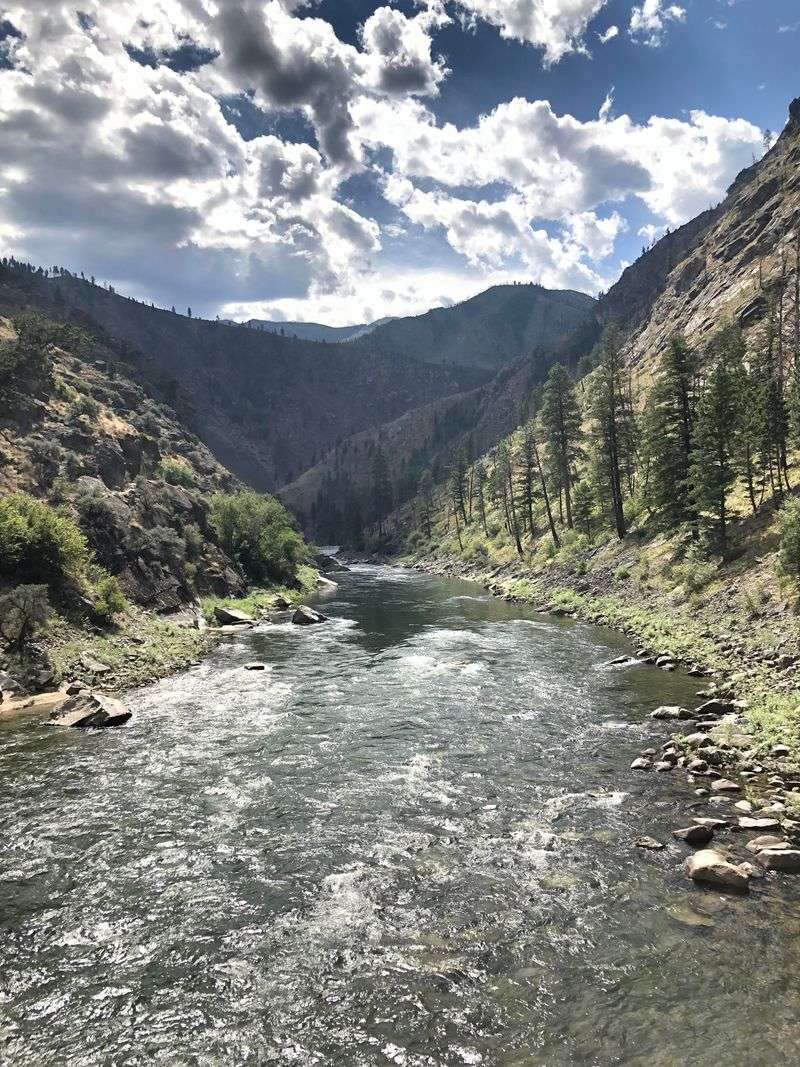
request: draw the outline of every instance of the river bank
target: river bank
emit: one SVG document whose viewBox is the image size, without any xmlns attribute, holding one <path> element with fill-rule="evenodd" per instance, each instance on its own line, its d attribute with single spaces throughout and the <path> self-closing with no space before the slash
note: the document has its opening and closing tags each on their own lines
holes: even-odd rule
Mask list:
<svg viewBox="0 0 800 1067">
<path fill-rule="evenodd" d="M 81 687 L 120 695 L 174 675 L 202 661 L 226 638 L 242 628 L 221 626 L 217 615 L 226 609 L 241 613 L 254 622 L 270 622 L 278 613 L 312 595 L 324 580 L 316 568 L 301 566 L 296 586 L 252 587 L 241 597 L 209 597 L 181 611 L 166 616 L 131 605 L 116 621 L 114 626 L 103 628 L 54 613 L 30 660 L 22 663 L 8 661 L 4 669 L 18 691 L 11 691 L 0 704 L 0 719 L 23 713 L 42 714 L 50 711 L 69 694 L 66 690 Z"/>
<path fill-rule="evenodd" d="M 653 665 L 669 673 L 681 670 L 698 681 L 695 699 L 683 707 L 661 702 L 650 714 L 670 731 L 660 748 L 644 747 L 631 765 L 636 771 L 683 775 L 701 804 L 710 808 L 705 816 L 692 812 L 692 821 L 709 831 L 703 842 L 698 831 L 693 832 L 697 843 L 706 843 L 719 833 L 749 831 L 750 842 L 739 836 L 725 857 L 744 864 L 748 878 L 764 873 L 748 863 L 764 835 L 772 835 L 765 847 L 793 848 L 800 842 L 800 755 L 795 720 L 797 639 L 789 626 L 755 634 L 740 625 L 734 613 L 693 604 L 690 612 L 632 587 L 627 575 L 612 577 L 615 589 L 609 592 L 609 574 L 584 572 L 569 584 L 570 572 L 554 567 L 539 573 L 514 560 L 494 567 L 482 567 L 453 555 L 406 559 L 403 563 L 425 573 L 457 577 L 475 582 L 506 602 L 532 605 L 541 613 L 587 621 L 622 633 L 632 642 L 630 661 Z M 800 871 L 800 852 L 780 860 L 786 870 Z"/>
</svg>

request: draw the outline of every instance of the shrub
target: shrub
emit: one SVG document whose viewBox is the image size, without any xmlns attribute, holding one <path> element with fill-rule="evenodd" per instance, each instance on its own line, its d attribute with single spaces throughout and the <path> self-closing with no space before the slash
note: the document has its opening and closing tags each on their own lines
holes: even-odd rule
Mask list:
<svg viewBox="0 0 800 1067">
<path fill-rule="evenodd" d="M 717 571 L 716 565 L 711 561 L 703 557 L 699 549 L 692 546 L 687 552 L 682 562 L 675 565 L 671 568 L 672 575 L 676 582 L 684 587 L 687 593 L 692 594 L 698 592 L 707 586 L 713 579 Z"/>
<path fill-rule="evenodd" d="M 0 598 L 0 633 L 8 649 L 21 653 L 25 645 L 42 627 L 46 622 L 49 610 L 47 591 L 45 585 L 21 585 Z"/>
<path fill-rule="evenodd" d="M 308 550 L 302 538 L 294 527 L 292 518 L 283 506 L 273 497 L 250 491 L 245 491 L 233 494 L 216 494 L 211 501 L 211 522 L 222 546 L 240 565 L 248 576 L 257 581 L 262 580 L 284 581 L 295 578 L 297 567 L 307 556 Z"/>
<path fill-rule="evenodd" d="M 187 557 L 191 560 L 197 560 L 201 556 L 204 541 L 200 528 L 195 524 L 188 524 L 183 531 Z"/>
<path fill-rule="evenodd" d="M 117 578 L 99 568 L 95 568 L 92 577 L 92 585 L 90 593 L 91 611 L 98 620 L 106 623 L 111 621 L 114 616 L 127 610 L 128 604 Z"/>
<path fill-rule="evenodd" d="M 24 313 L 14 318 L 14 325 L 17 335 L 16 341 L 0 345 L 0 395 L 7 390 L 29 393 L 49 390 L 53 384 L 50 346 L 57 340 L 59 331 L 57 326 L 35 313 Z"/>
<path fill-rule="evenodd" d="M 184 460 L 168 457 L 162 460 L 159 470 L 162 478 L 168 483 L 174 485 L 186 488 L 192 488 L 195 484 L 195 478 L 194 473 Z"/>
<path fill-rule="evenodd" d="M 53 507 L 19 491 L 0 501 L 0 577 L 18 581 L 56 585 L 78 582 L 85 572 L 89 561 L 89 554 L 85 537 L 72 519 Z"/>
<path fill-rule="evenodd" d="M 800 585 L 800 501 L 793 499 L 786 502 L 781 509 L 779 515 L 779 531 L 780 539 L 779 546 L 778 565 L 781 573 L 790 577 L 794 580 L 795 584 Z"/>
</svg>

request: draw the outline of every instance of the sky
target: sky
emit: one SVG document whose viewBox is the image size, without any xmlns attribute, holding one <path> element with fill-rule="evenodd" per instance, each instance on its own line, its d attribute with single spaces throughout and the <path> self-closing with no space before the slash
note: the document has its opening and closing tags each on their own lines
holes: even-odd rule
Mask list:
<svg viewBox="0 0 800 1067">
<path fill-rule="evenodd" d="M 787 120 L 788 102 L 800 93 L 800 0 L 386 0 L 78 0 L 77 5 L 54 0 L 0 1 L 0 249 L 4 254 L 86 273 L 128 295 L 208 317 L 302 320 L 342 325 L 425 311 L 464 299 L 494 284 L 522 281 L 595 293 L 608 287 L 649 242 L 719 201 L 738 172 L 759 157 Z"/>
</svg>

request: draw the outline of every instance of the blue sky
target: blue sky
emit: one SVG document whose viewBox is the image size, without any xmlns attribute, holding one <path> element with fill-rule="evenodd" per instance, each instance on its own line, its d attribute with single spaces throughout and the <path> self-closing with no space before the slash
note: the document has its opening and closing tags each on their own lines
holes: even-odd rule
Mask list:
<svg viewBox="0 0 800 1067">
<path fill-rule="evenodd" d="M 361 0 L 153 0 L 144 21 L 134 0 L 86 0 L 80 12 L 57 0 L 27 0 L 0 8 L 0 241 L 3 251 L 85 271 L 139 297 L 211 315 L 305 319 L 339 324 L 420 311 L 467 297 L 494 283 L 517 279 L 595 292 L 611 283 L 645 243 L 719 200 L 736 173 L 763 152 L 762 131 L 782 129 L 789 100 L 800 93 L 800 3 L 796 0 L 405 0 L 383 3 Z"/>
</svg>

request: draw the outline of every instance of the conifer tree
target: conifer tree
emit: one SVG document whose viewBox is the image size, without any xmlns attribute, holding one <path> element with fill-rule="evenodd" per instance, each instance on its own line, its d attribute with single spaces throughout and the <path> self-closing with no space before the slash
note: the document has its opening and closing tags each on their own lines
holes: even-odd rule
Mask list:
<svg viewBox="0 0 800 1067">
<path fill-rule="evenodd" d="M 486 514 L 486 498 L 487 474 L 485 466 L 483 462 L 479 460 L 474 466 L 474 490 L 481 522 L 484 534 L 488 537 L 488 532 Z"/>
<path fill-rule="evenodd" d="M 740 426 L 741 397 L 740 336 L 736 327 L 726 326 L 716 333 L 709 347 L 706 377 L 698 397 L 691 468 L 692 496 L 701 517 L 710 523 L 712 535 L 718 548 L 723 551 L 727 547 L 728 525 L 727 494 L 734 480 L 733 449 Z"/>
<path fill-rule="evenodd" d="M 383 534 L 383 520 L 391 509 L 393 501 L 393 495 L 392 486 L 385 454 L 379 444 L 373 451 L 371 469 L 371 483 L 370 492 L 373 517 L 377 521 L 379 537 Z"/>
<path fill-rule="evenodd" d="M 521 442 L 516 455 L 517 482 L 520 498 L 520 504 L 528 536 L 533 540 L 537 535 L 534 508 L 538 478 L 538 471 L 535 450 L 535 439 L 532 425 L 529 423 L 524 426 Z"/>
<path fill-rule="evenodd" d="M 590 408 L 593 425 L 593 437 L 596 467 L 603 482 L 615 529 L 620 540 L 626 535 L 626 523 L 623 508 L 623 472 L 628 462 L 634 436 L 630 406 L 625 390 L 621 353 L 622 336 L 618 328 L 612 325 L 606 328 L 600 341 L 598 368 L 591 389 Z"/>
<path fill-rule="evenodd" d="M 662 359 L 661 376 L 653 388 L 648 408 L 647 434 L 649 442 L 648 498 L 666 528 L 671 529 L 684 523 L 696 524 L 696 509 L 692 498 L 690 477 L 697 384 L 698 364 L 696 355 L 681 335 L 674 335 Z"/>
<path fill-rule="evenodd" d="M 569 529 L 573 524 L 571 494 L 575 466 L 581 455 L 581 442 L 583 434 L 581 424 L 581 414 L 575 393 L 575 387 L 565 367 L 559 363 L 551 368 L 544 390 L 540 417 L 548 458 L 548 472 L 560 499 L 564 500 L 566 524 Z"/>
<path fill-rule="evenodd" d="M 576 528 L 586 533 L 588 537 L 592 537 L 593 522 L 595 511 L 595 503 L 594 492 L 588 479 L 584 478 L 575 483 L 573 490 L 573 518 Z"/>
</svg>

